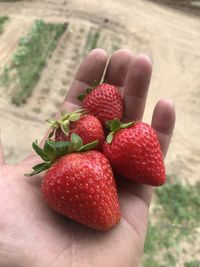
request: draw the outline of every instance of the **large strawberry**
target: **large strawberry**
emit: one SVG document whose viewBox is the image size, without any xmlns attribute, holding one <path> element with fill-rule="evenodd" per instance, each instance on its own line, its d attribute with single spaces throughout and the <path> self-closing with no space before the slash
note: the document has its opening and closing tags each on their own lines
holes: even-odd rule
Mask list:
<svg viewBox="0 0 200 267">
<path fill-rule="evenodd" d="M 146 184 L 154 186 L 158 186 L 165 183 L 165 169 L 164 165 L 163 158 L 160 146 L 156 133 L 153 128 L 149 125 L 142 122 L 137 122 L 133 123 L 123 124 L 116 120 L 115 120 L 110 123 L 111 132 L 107 138 L 107 142 L 104 143 L 103 150 L 104 155 L 108 158 L 114 170 L 118 173 L 125 177 L 135 181 L 139 183 Z"/>
<path fill-rule="evenodd" d="M 108 230 L 119 222 L 120 218 L 120 213 L 116 187 L 115 182 L 110 164 L 104 155 L 97 151 L 84 151 L 91 148 L 90 145 L 82 146 L 81 138 L 72 133 L 71 142 L 58 142 L 47 140 L 44 149 L 42 150 L 34 143 L 35 150 L 44 158 L 49 156 L 49 162 L 42 163 L 34 167 L 34 171 L 31 175 L 38 173 L 46 168 L 49 168 L 44 177 L 41 188 L 44 198 L 50 207 L 59 213 L 78 222 L 99 230 Z M 70 153 L 59 158 L 59 155 L 66 153 Z M 44 166 L 41 171 L 42 164 Z M 51 162 L 50 158 L 54 159 Z M 77 152 L 71 152 L 75 150 Z"/>
<path fill-rule="evenodd" d="M 91 114 L 98 118 L 104 127 L 105 122 L 108 121 L 115 119 L 121 120 L 123 112 L 123 100 L 117 88 L 113 85 L 103 83 L 97 86 L 92 89 L 88 88 L 83 94 L 78 97 L 79 100 L 83 101 L 82 104 L 83 108 L 87 110 Z"/>
<path fill-rule="evenodd" d="M 84 110 L 76 110 L 76 111 L 69 113 L 62 113 L 61 117 L 57 120 L 47 120 L 47 121 L 50 125 L 52 127 L 53 131 L 55 134 L 55 140 L 58 141 L 69 141 L 72 133 L 76 134 L 82 138 L 83 144 L 87 144 L 96 140 L 98 140 L 98 144 L 96 148 L 97 150 L 101 150 L 103 144 L 105 140 L 104 132 L 101 124 L 99 120 L 95 117 L 91 115 L 87 114 L 86 115 Z"/>
</svg>

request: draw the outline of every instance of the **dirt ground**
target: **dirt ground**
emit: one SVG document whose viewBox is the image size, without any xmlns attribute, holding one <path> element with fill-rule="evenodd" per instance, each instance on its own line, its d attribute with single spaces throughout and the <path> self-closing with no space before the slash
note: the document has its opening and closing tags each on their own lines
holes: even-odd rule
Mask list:
<svg viewBox="0 0 200 267">
<path fill-rule="evenodd" d="M 85 0 L 45 0 L 41 1 L 33 0 L 32 1 L 0 2 L 0 16 L 6 15 L 10 17 L 10 21 L 6 25 L 4 33 L 0 35 L 0 68 L 10 62 L 12 53 L 18 45 L 19 38 L 26 34 L 34 20 L 39 19 L 52 22 L 68 22 L 69 26 L 59 42 L 57 47 L 41 75 L 32 95 L 24 105 L 17 107 L 11 104 L 9 92 L 0 87 L 0 118 L 1 136 L 7 163 L 19 163 L 31 150 L 31 143 L 36 139 L 40 140 L 48 128 L 42 120 L 53 116 L 61 103 L 69 88 L 74 75 L 81 60 L 89 49 L 88 42 L 89 34 L 96 31 L 100 31 L 100 36 L 96 46 L 104 48 L 109 54 L 118 48 L 127 48 L 136 53 L 146 53 L 152 59 L 154 68 L 144 120 L 150 122 L 153 109 L 157 101 L 162 98 L 170 98 L 174 100 L 176 106 L 177 120 L 175 131 L 170 149 L 166 160 L 167 172 L 176 178 L 193 184 L 199 179 L 200 167 L 200 140 L 198 136 L 200 129 L 200 80 L 199 76 L 200 60 L 200 19 L 196 16 L 189 15 L 145 0 L 132 0 L 116 1 L 112 0 L 102 1 L 100 6 L 99 1 Z"/>
</svg>

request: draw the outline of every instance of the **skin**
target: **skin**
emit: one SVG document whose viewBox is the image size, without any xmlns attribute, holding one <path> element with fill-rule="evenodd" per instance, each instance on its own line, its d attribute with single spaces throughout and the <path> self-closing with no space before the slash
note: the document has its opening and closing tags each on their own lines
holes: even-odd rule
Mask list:
<svg viewBox="0 0 200 267">
<path fill-rule="evenodd" d="M 1 147 L 0 161 L 0 267 L 71 267 L 88 266 L 131 267 L 138 266 L 141 259 L 146 234 L 149 208 L 153 187 L 137 184 L 124 180 L 119 182 L 119 195 L 122 217 L 120 224 L 108 232 L 100 232 L 78 224 L 59 215 L 50 209 L 43 200 L 40 191 L 42 175 L 30 178 L 24 177 L 24 173 L 30 172 L 33 165 L 41 161 L 35 154 L 30 155 L 22 162 L 15 166 L 8 165 L 4 162 L 3 153 Z M 107 82 L 116 85 L 123 94 L 125 104 L 124 121 L 142 119 L 149 85 L 151 77 L 152 65 L 148 57 L 144 55 L 133 55 L 129 50 L 121 49 L 112 54 L 103 79 Z M 79 102 L 75 99 L 80 92 L 95 80 L 100 81 L 104 72 L 108 58 L 104 50 L 96 49 L 88 54 L 81 64 L 73 82 L 70 90 L 64 102 L 63 107 L 70 111 L 79 108 Z M 155 107 L 152 117 L 152 125 L 157 132 L 164 157 L 166 155 L 175 123 L 175 111 L 172 101 L 164 99 L 159 101 Z"/>
</svg>

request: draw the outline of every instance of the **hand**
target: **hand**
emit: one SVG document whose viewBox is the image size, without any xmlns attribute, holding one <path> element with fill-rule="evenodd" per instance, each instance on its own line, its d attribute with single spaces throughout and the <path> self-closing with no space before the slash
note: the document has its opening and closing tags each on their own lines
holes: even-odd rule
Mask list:
<svg viewBox="0 0 200 267">
<path fill-rule="evenodd" d="M 16 166 L 5 165 L 1 152 L 0 182 L 0 267 L 71 267 L 88 266 L 131 267 L 138 266 L 142 253 L 147 228 L 148 210 L 151 198 L 152 190 L 151 186 L 139 185 L 124 180 L 121 184 L 119 194 L 122 216 L 120 224 L 108 232 L 100 232 L 81 225 L 61 216 L 50 209 L 43 200 L 40 191 L 41 176 L 26 178 L 23 174 L 31 171 L 32 166 L 40 161 L 35 154 L 30 155 L 22 162 Z M 105 74 L 105 80 L 109 83 L 116 85 L 123 93 L 125 103 L 124 120 L 142 119 L 151 75 L 151 61 L 144 55 L 133 56 L 129 51 L 121 49 L 114 53 L 111 58 Z M 107 54 L 101 49 L 92 50 L 81 64 L 71 88 L 63 105 L 69 111 L 79 108 L 79 102 L 76 98 L 81 91 L 96 80 L 100 82 L 107 62 Z M 152 118 L 152 125 L 157 132 L 164 156 L 165 156 L 170 142 L 175 120 L 175 112 L 172 102 L 168 100 L 161 100 L 155 107 Z"/>
</svg>

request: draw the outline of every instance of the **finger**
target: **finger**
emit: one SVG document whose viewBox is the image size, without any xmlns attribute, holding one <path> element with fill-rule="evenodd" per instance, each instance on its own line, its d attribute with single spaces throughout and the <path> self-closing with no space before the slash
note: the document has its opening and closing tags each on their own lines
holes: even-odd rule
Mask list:
<svg viewBox="0 0 200 267">
<path fill-rule="evenodd" d="M 75 76 L 75 79 L 70 89 L 64 102 L 65 108 L 69 111 L 71 111 L 80 107 L 80 102 L 77 98 L 84 90 L 85 89 L 90 86 L 96 81 L 98 84 L 101 80 L 103 75 L 107 60 L 107 55 L 104 50 L 100 49 L 94 49 L 88 54 L 81 64 Z"/>
<path fill-rule="evenodd" d="M 130 62 L 133 57 L 133 55 L 130 50 L 125 49 L 121 49 L 115 52 L 114 52 L 110 60 L 106 71 L 105 78 L 105 82 L 116 86 L 118 87 L 120 91 L 122 91 L 127 72 L 129 65 Z"/>
<path fill-rule="evenodd" d="M 129 65 L 127 76 L 124 85 L 124 120 L 127 121 L 137 120 L 141 120 L 143 115 L 149 86 L 151 77 L 152 69 L 152 64 L 149 58 L 145 55 L 140 55 L 133 57 Z"/>
<path fill-rule="evenodd" d="M 0 137 L 0 165 L 3 165 L 5 163 L 4 156 L 4 154 L 2 142 Z"/>
<path fill-rule="evenodd" d="M 163 99 L 158 102 L 154 110 L 152 120 L 152 127 L 156 130 L 163 154 L 165 156 L 167 152 L 171 139 L 172 136 L 175 123 L 175 109 L 172 101 Z M 120 188 L 125 190 L 139 197 L 149 206 L 150 204 L 152 193 L 153 187 L 146 185 L 141 185 L 125 179 L 120 178 L 119 182 L 120 184 Z"/>
<path fill-rule="evenodd" d="M 158 102 L 154 110 L 152 118 L 152 127 L 156 130 L 159 140 L 164 157 L 165 156 L 167 152 L 171 139 L 174 128 L 175 122 L 175 110 L 173 102 L 171 100 L 163 99 Z"/>
</svg>

